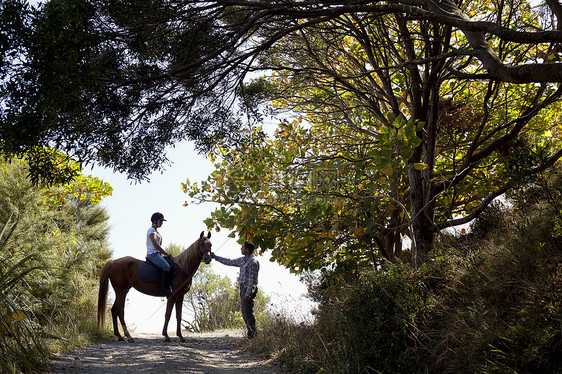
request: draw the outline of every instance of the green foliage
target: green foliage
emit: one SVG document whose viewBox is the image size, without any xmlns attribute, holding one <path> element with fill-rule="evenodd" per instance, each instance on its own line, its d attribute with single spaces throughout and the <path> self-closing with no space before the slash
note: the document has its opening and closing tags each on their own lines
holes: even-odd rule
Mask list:
<svg viewBox="0 0 562 374">
<path fill-rule="evenodd" d="M 0 343 L 0 371 L 4 373 L 37 372 L 48 359 L 49 353 L 46 345 L 43 340 L 32 308 L 27 301 L 28 295 L 31 291 L 26 280 L 34 275 L 38 268 L 33 265 L 33 257 L 29 256 L 22 259 L 16 263 L 11 263 L 5 259 L 0 260 Z M 1 241 L 9 239 L 9 234 L 0 236 Z M 0 252 L 2 252 L 3 245 L 0 245 Z"/>
<path fill-rule="evenodd" d="M 246 329 L 240 309 L 240 292 L 238 288 L 233 285 L 228 277 L 222 277 L 213 273 L 210 267 L 202 265 L 194 277 L 190 292 L 188 294 L 187 306 L 193 313 L 192 322 L 184 320 L 186 329 L 193 332 L 200 332 L 234 328 Z M 254 303 L 254 311 L 257 326 L 261 326 L 267 316 L 265 313 L 265 308 L 270 298 L 259 291 Z"/>
<path fill-rule="evenodd" d="M 251 346 L 258 352 L 276 357 L 296 371 L 306 373 L 332 372 L 355 373 L 561 373 L 562 361 L 561 319 L 562 313 L 562 242 L 557 231 L 560 224 L 559 210 L 562 203 L 562 175 L 557 167 L 554 173 L 541 176 L 538 183 L 514 196 L 508 207 L 496 205 L 473 225 L 474 231 L 460 236 L 441 235 L 430 259 L 417 270 L 406 264 L 387 264 L 375 271 L 365 272 L 358 278 L 343 278 L 337 272 L 324 274 L 310 285 L 319 304 L 313 325 L 297 325 L 289 319 L 275 318 L 265 327 L 268 335 Z"/>
<path fill-rule="evenodd" d="M 25 155 L 29 166 L 29 175 L 31 180 L 34 184 L 51 185 L 62 185 L 72 183 L 76 181 L 76 179 L 83 178 L 81 175 L 81 166 L 67 155 L 53 148 L 49 148 L 33 147 L 27 151 Z"/>
<path fill-rule="evenodd" d="M 416 323 L 416 317 L 424 314 L 426 298 L 424 294 L 424 285 L 412 276 L 408 270 L 408 266 L 394 265 L 375 273 L 371 273 L 360 279 L 350 296 L 342 306 L 342 320 L 348 328 L 343 331 L 345 337 L 354 345 L 354 349 L 361 354 L 358 363 L 359 367 L 373 366 L 381 372 L 411 372 L 416 367 L 411 355 L 406 354 L 411 347 L 415 346 L 414 334 Z"/>
<path fill-rule="evenodd" d="M 205 63 L 214 50 L 227 48 L 224 40 L 231 35 L 225 23 L 217 24 L 212 14 L 192 18 L 179 16 L 182 6 L 165 1 L 145 1 L 55 0 L 39 2 L 34 9 L 24 0 L 2 1 L 0 52 L 0 68 L 5 78 L 0 91 L 0 100 L 3 109 L 0 115 L 0 151 L 9 157 L 28 155 L 46 146 L 58 148 L 82 162 L 95 162 L 122 172 L 137 180 L 146 179 L 150 170 L 161 170 L 168 164 L 165 148 L 185 138 L 194 141 L 200 150 L 207 151 L 219 140 L 237 140 L 237 130 L 241 125 L 220 93 L 231 87 L 225 74 L 212 72 L 217 62 Z M 52 165 L 39 157 L 31 157 L 32 172 L 38 178 L 59 182 L 51 173 Z"/>
<path fill-rule="evenodd" d="M 273 137 L 267 140 L 258 129 L 249 136 L 253 141 L 235 150 L 221 149 L 215 172 L 204 183 L 184 184 L 184 191 L 197 200 L 218 202 L 222 204 L 206 222 L 209 227 L 220 226 L 237 231 L 243 237 L 249 238 L 263 250 L 272 250 L 272 258 L 296 272 L 327 267 L 334 263 L 351 269 L 376 264 L 384 258 L 392 261 L 399 257 L 401 250 L 400 234 L 406 230 L 404 211 L 391 195 L 400 194 L 396 186 L 404 187 L 404 174 L 371 167 L 374 158 L 383 159 L 383 152 L 377 152 L 367 138 L 353 138 L 353 133 L 324 126 L 307 127 L 295 121 L 280 124 Z"/>
<path fill-rule="evenodd" d="M 440 339 L 432 344 L 434 358 L 441 356 L 445 359 L 435 368 L 447 372 L 547 372 L 558 373 L 561 364 L 559 352 L 562 348 L 560 341 L 560 317 L 562 302 L 559 296 L 562 284 L 560 276 L 561 244 L 555 235 L 553 222 L 547 212 L 552 213 L 553 206 L 543 200 L 503 212 L 503 217 L 495 213 L 502 223 L 494 230 L 478 232 L 468 240 L 460 238 L 466 248 L 463 256 L 447 256 L 443 260 L 451 270 L 442 284 L 443 288 L 437 294 L 438 302 L 433 310 L 425 319 L 424 329 L 432 329 L 434 339 Z M 537 190 L 533 188 L 519 196 L 524 199 L 527 193 L 535 194 Z M 434 272 L 439 263 L 427 270 Z M 542 190 L 550 195 L 552 191 Z"/>
<path fill-rule="evenodd" d="M 2 268 L 5 272 L 0 293 L 9 302 L 3 304 L 2 318 L 25 317 L 17 321 L 18 325 L 34 331 L 29 336 L 21 334 L 9 336 L 10 344 L 5 347 L 37 344 L 52 353 L 99 338 L 96 333 L 95 316 L 99 270 L 111 254 L 107 247 L 107 213 L 98 204 L 100 199 L 111 192 L 111 187 L 96 178 L 81 175 L 71 183 L 46 187 L 37 186 L 30 181 L 28 164 L 22 160 L 14 160 L 10 163 L 2 163 L 0 170 L 0 219 L 9 223 L 5 232 L 10 232 L 9 238 L 4 237 L 0 250 L 3 260 Z M 25 367 L 29 361 L 36 365 L 44 364 L 49 354 L 30 353 L 29 355 L 9 354 L 3 357 L 9 365 Z"/>
<path fill-rule="evenodd" d="M 260 129 L 249 132 L 246 142 L 233 147 L 221 147 L 213 154 L 216 170 L 205 182 L 184 188 L 197 201 L 213 201 L 221 205 L 206 222 L 210 226 L 218 225 L 250 238 L 263 250 L 271 250 L 273 258 L 296 272 L 346 264 L 359 268 L 402 259 L 402 238 L 407 235 L 412 241 L 412 259 L 418 266 L 432 248 L 433 239 L 442 229 L 472 221 L 498 196 L 507 191 L 515 191 L 534 181 L 539 171 L 550 167 L 560 156 L 560 92 L 555 86 L 488 81 L 481 77 L 481 64 L 453 52 L 468 47 L 468 41 L 454 29 L 392 15 L 376 16 L 368 12 L 363 14 L 346 14 L 306 28 L 283 39 L 260 62 L 273 72 L 246 84 L 248 100 L 254 108 L 269 99 L 267 110 L 291 111 L 294 120 L 280 121 L 271 137 L 266 137 Z M 483 2 L 472 2 L 463 8 L 512 25 L 522 20 L 536 26 L 538 21 L 529 7 L 512 3 L 501 9 L 491 9 Z M 506 41 L 504 58 L 513 58 L 524 51 Z M 420 66 L 415 62 L 427 59 L 441 62 Z M 513 10 L 515 17 L 502 17 L 507 8 Z M 450 69 L 467 74 L 461 80 Z M 483 79 L 468 79 L 475 74 Z"/>
</svg>

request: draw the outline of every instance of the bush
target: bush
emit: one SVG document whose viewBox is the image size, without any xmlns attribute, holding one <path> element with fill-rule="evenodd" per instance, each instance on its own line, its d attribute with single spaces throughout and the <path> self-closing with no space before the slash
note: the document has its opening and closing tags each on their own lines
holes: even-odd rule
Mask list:
<svg viewBox="0 0 562 374">
<path fill-rule="evenodd" d="M 185 302 L 193 314 L 192 322 L 184 320 L 184 326 L 188 331 L 197 332 L 210 331 L 234 328 L 244 329 L 245 327 L 240 308 L 240 300 L 239 289 L 233 286 L 228 277 L 221 277 L 213 273 L 209 266 L 201 265 L 199 269 L 195 274 L 190 292 L 187 294 L 188 298 Z M 254 311 L 257 326 L 261 325 L 267 317 L 265 313 L 265 306 L 269 298 L 259 291 L 255 300 Z"/>
<path fill-rule="evenodd" d="M 256 341 L 247 344 L 262 354 L 277 358 L 294 371 L 305 373 L 506 373 L 562 373 L 562 245 L 560 232 L 562 225 L 562 178 L 555 176 L 517 194 L 517 200 L 493 207 L 475 224 L 473 233 L 459 236 L 442 235 L 428 261 L 417 270 L 401 263 L 385 265 L 379 269 L 353 275 L 326 271 L 312 282 L 312 295 L 319 304 L 314 323 L 307 325 L 298 324 L 282 316 L 274 316 Z"/>
<path fill-rule="evenodd" d="M 341 339 L 345 341 L 347 346 L 353 347 L 360 354 L 357 361 L 358 367 L 353 368 L 352 372 L 360 372 L 362 368 L 370 367 L 382 372 L 411 372 L 415 364 L 407 353 L 410 347 L 415 347 L 416 315 L 424 311 L 423 284 L 416 279 L 408 266 L 398 264 L 386 266 L 382 270 L 365 274 L 354 287 L 342 309 Z"/>
<path fill-rule="evenodd" d="M 0 373 L 37 372 L 49 357 L 49 352 L 41 336 L 41 332 L 38 328 L 31 307 L 25 302 L 29 297 L 29 291 L 24 279 L 36 269 L 29 264 L 31 258 L 25 258 L 13 265 L 7 264 L 4 260 L 0 260 L 0 358 Z"/>
<path fill-rule="evenodd" d="M 101 198 L 109 193 L 111 187 L 96 178 L 80 176 L 67 185 L 49 186 L 32 185 L 27 178 L 27 164 L 20 159 L 0 164 L 0 221 L 9 223 L 10 230 L 3 231 L 0 242 L 0 322 L 5 329 L 1 332 L 2 358 L 0 372 L 32 372 L 48 362 L 49 354 L 66 350 L 99 338 L 95 326 L 95 303 L 98 284 L 98 270 L 111 254 L 107 247 L 107 213 L 98 204 Z"/>
</svg>

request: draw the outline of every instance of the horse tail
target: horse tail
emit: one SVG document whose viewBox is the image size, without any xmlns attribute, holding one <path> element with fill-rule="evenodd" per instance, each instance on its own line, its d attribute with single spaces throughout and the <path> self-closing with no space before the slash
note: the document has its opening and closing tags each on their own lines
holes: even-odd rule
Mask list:
<svg viewBox="0 0 562 374">
<path fill-rule="evenodd" d="M 106 308 L 107 298 L 108 291 L 109 277 L 108 273 L 113 261 L 108 261 L 102 269 L 100 276 L 100 283 L 98 295 L 97 325 L 99 331 L 101 331 L 105 325 Z"/>
</svg>

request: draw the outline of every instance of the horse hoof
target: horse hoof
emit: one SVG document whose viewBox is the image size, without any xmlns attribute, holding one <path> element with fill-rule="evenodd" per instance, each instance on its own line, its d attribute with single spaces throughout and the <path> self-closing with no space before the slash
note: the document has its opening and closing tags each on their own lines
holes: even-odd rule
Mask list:
<svg viewBox="0 0 562 374">
<path fill-rule="evenodd" d="M 164 340 L 164 342 L 171 342 L 171 339 L 168 337 L 167 336 Z"/>
<path fill-rule="evenodd" d="M 186 342 L 186 339 L 184 337 L 180 337 L 180 341 L 182 342 Z"/>
<path fill-rule="evenodd" d="M 118 339 L 118 341 L 124 341 L 125 339 L 123 337 L 119 336 Z"/>
<path fill-rule="evenodd" d="M 134 343 L 135 341 L 135 339 L 133 338 L 129 338 L 127 341 L 130 343 Z"/>
</svg>

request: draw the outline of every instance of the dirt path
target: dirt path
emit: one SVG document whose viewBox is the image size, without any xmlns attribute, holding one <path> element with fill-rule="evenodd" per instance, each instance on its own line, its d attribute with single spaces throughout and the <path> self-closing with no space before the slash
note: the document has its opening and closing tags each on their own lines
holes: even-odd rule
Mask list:
<svg viewBox="0 0 562 374">
<path fill-rule="evenodd" d="M 177 338 L 172 337 L 172 342 L 164 342 L 162 336 L 158 335 L 137 334 L 132 336 L 136 339 L 135 343 L 112 341 L 94 344 L 78 351 L 73 352 L 53 362 L 48 373 L 112 374 L 117 373 L 149 373 L 160 374 L 183 373 L 207 373 L 211 374 L 242 373 L 260 373 L 269 374 L 286 372 L 272 362 L 264 360 L 241 351 L 237 343 L 242 337 L 241 332 L 219 332 L 221 333 L 187 334 L 185 343 L 181 343 Z"/>
</svg>

